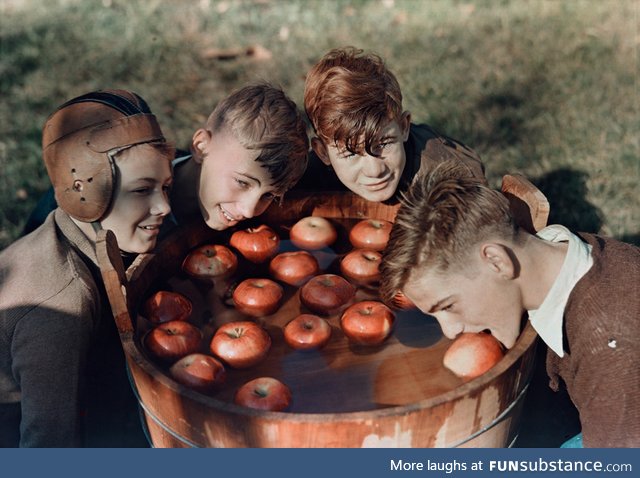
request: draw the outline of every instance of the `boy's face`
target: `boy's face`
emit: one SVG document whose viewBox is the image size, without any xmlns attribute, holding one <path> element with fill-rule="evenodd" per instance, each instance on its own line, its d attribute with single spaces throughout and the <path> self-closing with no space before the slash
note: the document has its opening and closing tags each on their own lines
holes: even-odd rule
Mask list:
<svg viewBox="0 0 640 478">
<path fill-rule="evenodd" d="M 471 263 L 464 273 L 435 273 L 431 271 L 420 271 L 415 268 L 402 292 L 424 313 L 436 317 L 446 337 L 452 339 L 462 332 L 479 332 L 487 329 L 507 348 L 513 347 L 520 333 L 521 320 L 524 310 L 520 292 L 514 281 L 505 278 L 478 259 L 476 264 Z"/>
<path fill-rule="evenodd" d="M 171 211 L 168 196 L 172 180 L 172 173 L 169 159 L 149 145 L 139 145 L 127 149 L 118 154 L 116 164 L 119 171 L 118 182 L 113 204 L 109 212 L 101 221 L 102 227 L 113 231 L 117 239 L 119 248 L 125 252 L 142 253 L 151 251 L 155 246 L 162 222 Z"/>
<path fill-rule="evenodd" d="M 271 184 L 271 179 L 267 169 L 255 160 L 261 152 L 257 150 L 249 150 L 242 146 L 232 133 L 222 130 L 212 134 L 205 130 L 198 130 L 194 136 L 194 145 L 202 155 L 202 163 L 199 182 L 199 206 L 207 226 L 215 230 L 223 230 L 233 226 L 243 220 L 262 214 L 277 196 L 277 191 Z"/>
<path fill-rule="evenodd" d="M 404 144 L 408 137 L 410 123 L 408 114 L 404 114 L 400 122 L 394 120 L 390 122 L 382 129 L 380 139 L 372 149 L 378 156 L 373 156 L 366 153 L 360 155 L 351 153 L 342 145 L 325 145 L 316 138 L 312 143 L 317 154 L 324 163 L 331 166 L 342 183 L 356 194 L 370 201 L 384 201 L 393 196 L 396 190 L 406 163 Z"/>
</svg>

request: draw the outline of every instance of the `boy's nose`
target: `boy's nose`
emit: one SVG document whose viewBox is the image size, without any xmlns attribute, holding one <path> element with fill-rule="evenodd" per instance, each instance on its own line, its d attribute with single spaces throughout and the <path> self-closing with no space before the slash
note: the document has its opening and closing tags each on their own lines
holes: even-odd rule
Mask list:
<svg viewBox="0 0 640 478">
<path fill-rule="evenodd" d="M 171 212 L 171 207 L 168 198 L 166 194 L 160 194 L 156 196 L 159 198 L 153 203 L 151 210 L 151 215 L 166 216 Z"/>
<path fill-rule="evenodd" d="M 259 207 L 260 200 L 260 196 L 252 195 L 247 195 L 239 204 L 238 210 L 243 217 L 247 219 L 251 218 L 257 215 L 263 211 L 258 211 Z"/>
<path fill-rule="evenodd" d="M 383 159 L 373 156 L 369 155 L 365 155 L 364 161 L 363 172 L 367 177 L 375 178 L 383 176 L 387 168 L 386 164 L 385 164 Z"/>
<path fill-rule="evenodd" d="M 436 317 L 441 327 L 443 334 L 449 339 L 453 339 L 459 335 L 462 332 L 463 328 L 460 323 L 453 322 L 449 320 L 444 320 Z"/>
</svg>

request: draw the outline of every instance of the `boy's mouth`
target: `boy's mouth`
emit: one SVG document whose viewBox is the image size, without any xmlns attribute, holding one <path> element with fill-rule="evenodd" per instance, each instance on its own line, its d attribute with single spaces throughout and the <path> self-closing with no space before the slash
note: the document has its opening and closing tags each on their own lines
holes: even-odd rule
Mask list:
<svg viewBox="0 0 640 478">
<path fill-rule="evenodd" d="M 226 219 L 226 221 L 230 223 L 236 222 L 239 221 L 235 218 L 229 213 L 220 205 L 218 205 L 220 211 L 222 216 Z"/>
</svg>

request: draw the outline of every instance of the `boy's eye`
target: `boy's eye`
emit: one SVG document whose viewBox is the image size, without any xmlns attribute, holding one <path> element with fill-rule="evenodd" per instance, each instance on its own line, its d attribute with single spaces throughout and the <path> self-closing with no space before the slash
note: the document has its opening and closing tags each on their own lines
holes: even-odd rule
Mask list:
<svg viewBox="0 0 640 478">
<path fill-rule="evenodd" d="M 272 201 L 278 197 L 273 193 L 271 193 L 269 192 L 262 195 L 262 200 L 265 201 Z"/>
<path fill-rule="evenodd" d="M 248 182 L 241 179 L 235 179 L 236 183 L 242 188 L 246 188 L 249 187 L 249 183 Z"/>
<path fill-rule="evenodd" d="M 139 194 L 145 194 L 149 193 L 150 189 L 149 187 L 141 187 L 133 190 L 134 193 Z"/>
</svg>

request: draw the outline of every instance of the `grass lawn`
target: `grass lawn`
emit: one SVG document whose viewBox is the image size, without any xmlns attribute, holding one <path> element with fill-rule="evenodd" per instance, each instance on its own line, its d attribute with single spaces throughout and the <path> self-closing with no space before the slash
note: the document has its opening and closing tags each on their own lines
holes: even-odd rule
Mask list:
<svg viewBox="0 0 640 478">
<path fill-rule="evenodd" d="M 304 74 L 329 48 L 352 45 L 379 53 L 398 76 L 408 108 L 416 122 L 426 122 L 477 150 L 485 162 L 489 179 L 497 188 L 504 173 L 518 171 L 530 177 L 551 200 L 552 220 L 583 231 L 596 231 L 632 242 L 640 243 L 640 133 L 639 83 L 640 3 L 636 0 L 489 0 L 477 1 L 429 0 L 198 0 L 1 0 L 0 29 L 0 249 L 17 238 L 32 207 L 49 184 L 40 154 L 41 127 L 50 111 L 68 99 L 94 89 L 119 87 L 135 90 L 147 100 L 172 141 L 184 148 L 218 101 L 234 89 L 254 80 L 268 80 L 282 86 L 301 107 Z"/>
</svg>

